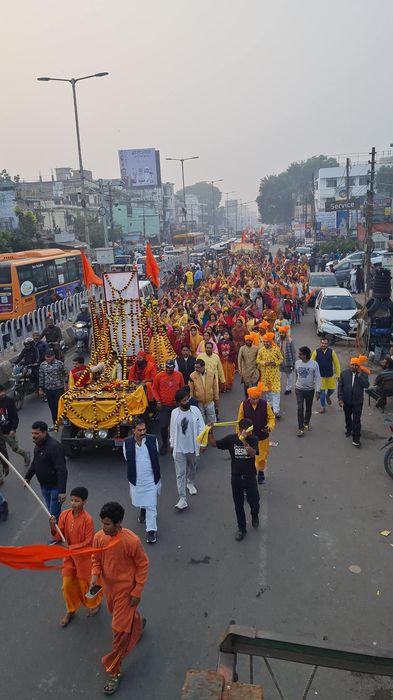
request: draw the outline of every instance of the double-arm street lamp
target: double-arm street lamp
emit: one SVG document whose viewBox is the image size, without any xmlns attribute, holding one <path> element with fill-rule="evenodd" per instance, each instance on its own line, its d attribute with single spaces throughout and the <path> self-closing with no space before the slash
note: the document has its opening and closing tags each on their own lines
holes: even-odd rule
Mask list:
<svg viewBox="0 0 393 700">
<path fill-rule="evenodd" d="M 216 218 L 215 213 L 214 192 L 214 184 L 215 184 L 219 182 L 223 182 L 223 179 L 215 179 L 217 180 L 213 180 L 209 181 L 212 189 L 212 208 L 213 228 L 213 237 L 215 240 L 216 234 Z"/>
<path fill-rule="evenodd" d="M 181 163 L 182 180 L 183 194 L 183 209 L 185 228 L 187 229 L 187 216 L 186 197 L 185 187 L 184 166 L 184 162 L 190 160 L 199 159 L 199 156 L 192 156 L 194 157 L 181 158 L 177 158 L 167 157 L 166 160 L 171 161 L 176 161 Z M 189 249 L 188 234 L 187 230 L 186 230 L 186 249 L 187 263 L 189 263 Z"/>
<path fill-rule="evenodd" d="M 79 163 L 79 168 L 81 184 L 81 192 L 82 200 L 81 202 L 84 214 L 85 220 L 86 241 L 88 249 L 90 249 L 90 238 L 87 215 L 86 208 L 86 197 L 85 178 L 84 174 L 82 156 L 80 136 L 78 112 L 76 90 L 76 83 L 83 80 L 102 77 L 109 75 L 109 72 L 100 72 L 95 74 L 76 78 L 69 78 L 38 77 L 37 80 L 46 82 L 51 81 L 67 82 L 71 84 L 73 96 L 74 111 L 77 140 Z"/>
<path fill-rule="evenodd" d="M 230 191 L 225 193 L 226 197 L 226 222 L 227 236 L 229 236 L 229 223 L 228 204 L 228 196 L 235 193 L 235 191 Z"/>
</svg>

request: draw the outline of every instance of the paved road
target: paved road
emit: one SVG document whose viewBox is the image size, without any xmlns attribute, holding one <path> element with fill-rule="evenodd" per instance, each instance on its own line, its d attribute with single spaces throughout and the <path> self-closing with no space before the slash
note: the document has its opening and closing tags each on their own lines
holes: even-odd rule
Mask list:
<svg viewBox="0 0 393 700">
<path fill-rule="evenodd" d="M 189 511 L 179 514 L 172 509 L 177 500 L 173 465 L 169 457 L 162 460 L 163 490 L 159 512 L 159 543 L 149 550 L 151 572 L 143 599 L 143 612 L 149 621 L 145 637 L 126 664 L 126 677 L 116 697 L 143 700 L 174 700 L 178 698 L 187 668 L 215 668 L 219 637 L 231 620 L 297 638 L 373 648 L 391 648 L 393 555 L 390 538 L 379 536 L 379 531 L 392 528 L 393 483 L 384 473 L 380 448 L 390 419 L 365 408 L 364 422 L 368 437 L 358 452 L 343 435 L 343 417 L 336 404 L 326 416 L 312 415 L 312 431 L 302 439 L 296 438 L 296 411 L 294 395 L 282 398 L 283 418 L 271 439 L 279 445 L 272 448 L 267 481 L 261 489 L 263 496 L 262 526 L 258 532 L 251 529 L 242 544 L 234 541 L 236 526 L 230 492 L 230 463 L 225 453 L 209 450 L 201 459 L 198 477 L 199 494 L 191 499 Z M 0 569 L 2 650 L 2 691 L 19 700 L 47 700 L 75 697 L 91 700 L 102 697 L 101 655 L 110 649 L 110 620 L 106 611 L 89 621 L 83 611 L 65 631 L 57 625 L 63 611 L 59 572 L 20 572 L 4 568 Z M 117 499 L 127 506 L 125 525 L 143 534 L 128 499 L 125 465 L 120 456 L 97 451 L 69 463 L 69 487 L 84 484 L 90 489 L 89 509 L 99 526 L 98 511 L 104 500 Z M 11 475 L 4 490 L 10 503 L 10 520 L 0 527 L 0 544 L 23 544 L 47 541 L 46 519 Z M 388 680 L 370 679 L 337 672 L 319 671 L 310 694 L 324 700 L 355 698 L 378 700 L 393 698 L 393 685 Z M 301 697 L 308 669 L 276 662 L 274 667 L 289 698 Z M 30 446 L 29 428 L 34 418 L 49 418 L 48 408 L 33 398 L 21 412 L 20 442 Z M 294 332 L 296 345 L 317 342 L 310 314 Z M 222 419 L 234 419 L 242 391 L 237 384 L 231 395 L 222 398 Z M 277 697 L 265 675 L 266 700 Z M 358 575 L 350 572 L 352 564 L 360 568 Z M 256 675 L 262 679 L 260 663 Z"/>
</svg>

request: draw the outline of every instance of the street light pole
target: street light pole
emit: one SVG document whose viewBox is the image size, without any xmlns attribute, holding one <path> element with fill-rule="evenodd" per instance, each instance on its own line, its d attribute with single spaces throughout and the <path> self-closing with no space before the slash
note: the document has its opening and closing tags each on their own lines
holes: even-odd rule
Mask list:
<svg viewBox="0 0 393 700">
<path fill-rule="evenodd" d="M 228 203 L 228 196 L 235 193 L 235 191 L 230 191 L 225 193 L 226 197 L 226 221 L 227 237 L 229 237 L 229 222 Z"/>
<path fill-rule="evenodd" d="M 187 215 L 186 198 L 185 185 L 184 166 L 184 162 L 190 160 L 199 159 L 199 156 L 195 156 L 193 157 L 181 158 L 177 158 L 167 157 L 166 160 L 172 161 L 176 161 L 181 163 L 182 182 L 183 192 L 183 210 L 185 229 L 187 228 Z M 189 263 L 189 250 L 188 231 L 186 229 L 186 252 L 187 264 Z"/>
<path fill-rule="evenodd" d="M 86 194 L 85 179 L 83 165 L 81 145 L 77 100 L 76 89 L 76 83 L 80 81 L 96 77 L 103 77 L 110 74 L 107 72 L 100 72 L 95 74 L 81 77 L 68 79 L 63 78 L 41 77 L 37 78 L 38 81 L 47 81 L 69 82 L 72 88 L 75 121 L 77 141 L 79 165 L 79 169 L 81 184 L 81 194 L 82 200 L 81 202 L 84 216 L 86 241 L 88 250 L 90 250 L 90 236 L 86 206 Z"/>
</svg>

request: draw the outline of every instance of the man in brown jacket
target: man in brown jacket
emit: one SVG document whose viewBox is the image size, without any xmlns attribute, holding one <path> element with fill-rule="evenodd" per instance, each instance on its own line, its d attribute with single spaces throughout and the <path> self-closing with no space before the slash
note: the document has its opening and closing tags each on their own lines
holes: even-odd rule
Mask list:
<svg viewBox="0 0 393 700">
<path fill-rule="evenodd" d="M 216 419 L 216 409 L 219 403 L 219 391 L 217 379 L 215 373 L 206 369 L 204 360 L 198 357 L 195 362 L 195 371 L 190 374 L 189 385 L 192 397 L 198 401 L 199 408 L 206 423 L 214 423 Z"/>
<path fill-rule="evenodd" d="M 258 354 L 258 347 L 253 344 L 253 337 L 250 335 L 245 335 L 245 345 L 239 348 L 238 361 L 238 367 L 241 380 L 244 386 L 245 397 L 247 398 L 247 389 L 250 387 L 254 387 L 258 384 L 259 378 L 259 370 L 256 363 L 256 359 Z"/>
</svg>

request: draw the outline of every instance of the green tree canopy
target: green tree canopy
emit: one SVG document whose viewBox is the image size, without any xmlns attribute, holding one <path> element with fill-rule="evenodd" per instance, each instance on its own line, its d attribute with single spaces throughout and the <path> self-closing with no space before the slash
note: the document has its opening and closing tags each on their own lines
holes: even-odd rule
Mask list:
<svg viewBox="0 0 393 700">
<path fill-rule="evenodd" d="M 17 251 L 33 249 L 42 245 L 42 238 L 39 229 L 39 225 L 37 218 L 33 212 L 28 210 L 26 211 L 16 206 L 15 211 L 19 223 L 18 228 L 10 233 L 10 244 L 13 251 Z"/>
<path fill-rule="evenodd" d="M 218 226 L 222 218 L 222 213 L 219 208 L 222 196 L 220 189 L 206 181 L 202 181 L 185 187 L 186 194 L 195 195 L 200 203 L 205 207 L 205 213 L 204 218 L 207 225 L 213 225 L 213 218 Z M 181 199 L 183 199 L 183 188 L 175 194 Z"/>
<path fill-rule="evenodd" d="M 393 167 L 389 166 L 381 166 L 377 172 L 375 181 L 376 185 L 376 190 L 378 194 L 393 197 Z"/>
<path fill-rule="evenodd" d="M 275 224 L 284 223 L 289 224 L 293 218 L 294 206 L 297 196 L 303 194 L 309 195 L 312 191 L 312 179 L 321 167 L 337 167 L 338 163 L 335 159 L 322 155 L 311 157 L 305 161 L 293 162 L 284 172 L 274 175 L 267 176 L 261 180 L 257 202 L 261 220 L 266 223 Z"/>
</svg>

